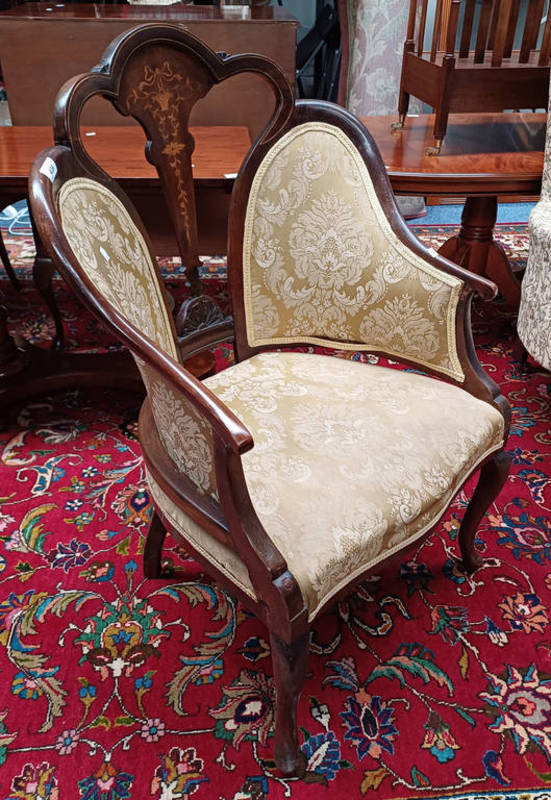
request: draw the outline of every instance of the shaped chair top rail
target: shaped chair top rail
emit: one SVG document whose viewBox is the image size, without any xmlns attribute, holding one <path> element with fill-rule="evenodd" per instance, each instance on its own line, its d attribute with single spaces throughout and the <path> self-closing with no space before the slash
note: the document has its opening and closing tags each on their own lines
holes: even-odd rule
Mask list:
<svg viewBox="0 0 551 800">
<path fill-rule="evenodd" d="M 54 114 L 54 137 L 56 144 L 69 146 L 85 171 L 96 179 L 106 175 L 88 154 L 80 136 L 80 120 L 83 109 L 92 97 L 101 96 L 111 101 L 121 115 L 135 117 L 147 136 L 146 157 L 157 169 L 184 264 L 191 271 L 199 265 L 196 214 L 192 168 L 193 138 L 189 130 L 189 117 L 194 106 L 213 86 L 242 73 L 258 73 L 270 86 L 274 94 L 275 107 L 261 136 L 269 141 L 293 112 L 294 94 L 281 69 L 272 61 L 262 56 L 253 54 L 221 56 L 181 26 L 162 23 L 143 24 L 123 33 L 110 44 L 98 65 L 88 73 L 74 77 L 65 83 L 57 95 Z"/>
</svg>

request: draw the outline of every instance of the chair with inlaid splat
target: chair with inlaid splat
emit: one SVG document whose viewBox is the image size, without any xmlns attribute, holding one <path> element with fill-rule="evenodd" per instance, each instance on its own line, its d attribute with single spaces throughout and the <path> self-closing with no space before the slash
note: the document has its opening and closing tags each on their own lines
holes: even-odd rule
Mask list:
<svg viewBox="0 0 551 800">
<path fill-rule="evenodd" d="M 99 63 L 89 72 L 70 79 L 63 85 L 56 99 L 54 139 L 59 145 L 69 141 L 77 157 L 86 165 L 92 162 L 80 133 L 80 121 L 86 106 L 101 97 L 109 101 L 122 116 L 135 118 L 145 133 L 145 157 L 156 168 L 178 247 L 190 286 L 190 296 L 176 313 L 176 324 L 179 335 L 183 337 L 195 330 L 224 322 L 224 314 L 214 301 L 203 293 L 197 270 L 200 266 L 196 200 L 192 162 L 195 143 L 189 128 L 190 117 L 196 105 L 215 86 L 244 73 L 260 75 L 268 84 L 276 98 L 284 91 L 278 83 L 285 78 L 263 57 L 252 54 L 236 55 L 221 59 L 209 47 L 187 33 L 183 26 L 149 23 L 123 32 L 106 49 Z M 228 202 L 220 191 L 217 208 L 212 210 L 214 224 L 223 227 Z M 40 285 L 46 287 L 45 296 L 51 294 L 47 287 L 51 277 L 51 263 L 43 258 L 38 267 Z M 49 305 L 56 322 L 57 339 L 62 338 L 63 328 L 59 310 L 51 300 Z M 267 107 L 266 120 L 271 115 Z"/>
</svg>

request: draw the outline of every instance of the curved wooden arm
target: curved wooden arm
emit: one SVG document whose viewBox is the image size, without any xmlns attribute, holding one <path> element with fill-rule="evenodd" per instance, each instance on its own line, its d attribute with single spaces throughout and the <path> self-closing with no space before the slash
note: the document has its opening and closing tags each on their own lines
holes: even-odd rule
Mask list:
<svg viewBox="0 0 551 800">
<path fill-rule="evenodd" d="M 219 503 L 199 491 L 196 485 L 177 469 L 164 448 L 154 422 L 149 399 L 145 399 L 140 412 L 140 440 L 147 469 L 168 497 L 209 534 L 233 550 L 242 560 L 246 566 L 257 597 L 261 604 L 274 615 L 274 624 L 279 627 L 279 636 L 290 639 L 290 628 L 295 620 L 306 613 L 305 603 L 295 578 L 290 573 L 285 559 L 260 522 L 250 498 L 244 474 L 240 455 L 229 451 L 219 437 L 214 436 L 216 475 Z"/>
<path fill-rule="evenodd" d="M 472 272 L 441 255 L 432 248 L 427 246 L 415 236 L 402 217 L 403 226 L 402 230 L 403 234 L 402 240 L 410 249 L 437 269 L 460 279 L 468 290 L 473 292 L 486 301 L 494 299 L 498 291 L 496 284 L 490 280 Z"/>
</svg>

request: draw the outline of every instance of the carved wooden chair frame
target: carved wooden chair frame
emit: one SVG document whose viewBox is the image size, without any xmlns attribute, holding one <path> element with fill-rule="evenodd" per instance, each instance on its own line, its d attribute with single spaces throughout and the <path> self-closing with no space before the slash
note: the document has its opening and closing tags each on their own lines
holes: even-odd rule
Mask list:
<svg viewBox="0 0 551 800">
<path fill-rule="evenodd" d="M 146 337 L 100 295 L 95 285 L 84 274 L 63 232 L 56 203 L 63 182 L 76 177 L 88 177 L 107 187 L 123 203 L 147 243 L 147 233 L 126 195 L 87 155 L 79 137 L 78 118 L 87 91 L 114 91 L 109 74 L 99 73 L 74 80 L 64 88 L 56 106 L 56 146 L 39 154 L 31 172 L 30 193 L 36 224 L 45 245 L 68 283 L 88 307 L 137 357 L 159 371 L 174 391 L 185 397 L 213 429 L 218 503 L 201 493 L 175 466 L 167 454 L 155 426 L 149 399 L 145 400 L 140 413 L 140 440 L 147 469 L 168 497 L 206 531 L 236 552 L 246 565 L 257 596 L 256 602 L 176 532 L 207 571 L 267 625 L 270 635 L 276 693 L 275 763 L 284 774 L 298 774 L 305 768 L 296 730 L 297 705 L 305 674 L 309 637 L 308 609 L 297 582 L 285 560 L 264 529 L 252 504 L 240 457 L 254 446 L 253 438 L 245 426 L 211 391 Z M 398 211 L 386 172 L 371 136 L 361 123 L 339 107 L 318 101 L 294 103 L 292 92 L 276 66 L 257 56 L 222 58 L 186 32 L 162 25 L 152 26 L 159 36 L 173 37 L 188 49 L 195 48 L 213 76 L 224 76 L 249 66 L 264 76 L 278 91 L 278 102 L 272 119 L 251 150 L 236 181 L 232 198 L 229 234 L 229 280 L 234 314 L 236 359 L 241 361 L 266 348 L 249 346 L 247 338 L 241 269 L 247 199 L 259 164 L 275 142 L 295 126 L 313 120 L 326 122 L 340 129 L 352 142 L 364 161 L 390 225 L 401 242 L 433 266 L 464 281 L 454 320 L 458 355 L 465 379 L 452 381 L 472 395 L 494 406 L 504 417 L 506 442 L 511 410 L 496 385 L 486 374 L 477 359 L 470 329 L 470 309 L 474 291 L 488 299 L 495 295 L 496 286 L 429 251 L 410 231 Z M 471 572 L 482 563 L 474 548 L 474 537 L 480 520 L 506 480 L 510 459 L 503 449 L 479 463 L 480 478 L 461 525 L 459 540 L 465 568 Z M 152 577 L 161 575 L 161 548 L 168 521 L 156 512 L 148 537 L 144 558 L 145 574 Z M 233 335 L 229 325 L 223 323 L 187 336 L 183 346 L 184 357 L 204 350 Z M 145 37 L 148 31 L 143 27 L 120 38 L 110 50 L 110 63 L 117 63 L 133 36 Z M 53 180 L 40 170 L 47 156 L 54 163 Z M 440 378 L 441 374 L 423 365 L 422 369 Z"/>
</svg>

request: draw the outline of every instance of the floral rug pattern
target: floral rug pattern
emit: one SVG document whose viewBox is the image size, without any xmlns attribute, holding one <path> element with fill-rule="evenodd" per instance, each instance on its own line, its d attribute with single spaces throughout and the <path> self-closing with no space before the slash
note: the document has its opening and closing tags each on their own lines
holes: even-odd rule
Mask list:
<svg viewBox="0 0 551 800">
<path fill-rule="evenodd" d="M 178 568 L 175 580 L 144 580 L 140 559 L 152 509 L 135 430 L 139 402 L 134 395 L 99 390 L 65 393 L 27 403 L 7 430 L 0 431 L 0 800 L 184 800 L 188 797 L 243 800 L 363 797 L 382 798 L 548 798 L 551 794 L 551 539 L 550 506 L 551 410 L 549 374 L 532 364 L 524 374 L 511 356 L 512 319 L 495 304 L 475 308 L 474 321 L 478 354 L 514 408 L 509 446 L 514 462 L 506 487 L 481 524 L 477 545 L 485 560 L 483 568 L 467 577 L 458 559 L 457 532 L 472 486 L 460 494 L 436 531 L 323 615 L 314 623 L 307 680 L 299 708 L 300 740 L 309 765 L 304 779 L 282 779 L 272 765 L 273 691 L 269 645 L 264 627 L 229 595 L 216 587 L 176 542 L 168 538 L 164 556 Z M 16 294 L 4 281 L 10 324 L 40 343 L 49 335 L 50 323 L 31 287 Z M 107 346 L 111 344 L 60 284 L 56 284 L 71 346 Z M 204 265 L 206 290 L 224 299 L 223 264 Z M 185 283 L 169 268 L 166 278 L 178 300 Z M 219 366 L 231 360 L 229 349 L 218 351 Z"/>
</svg>

